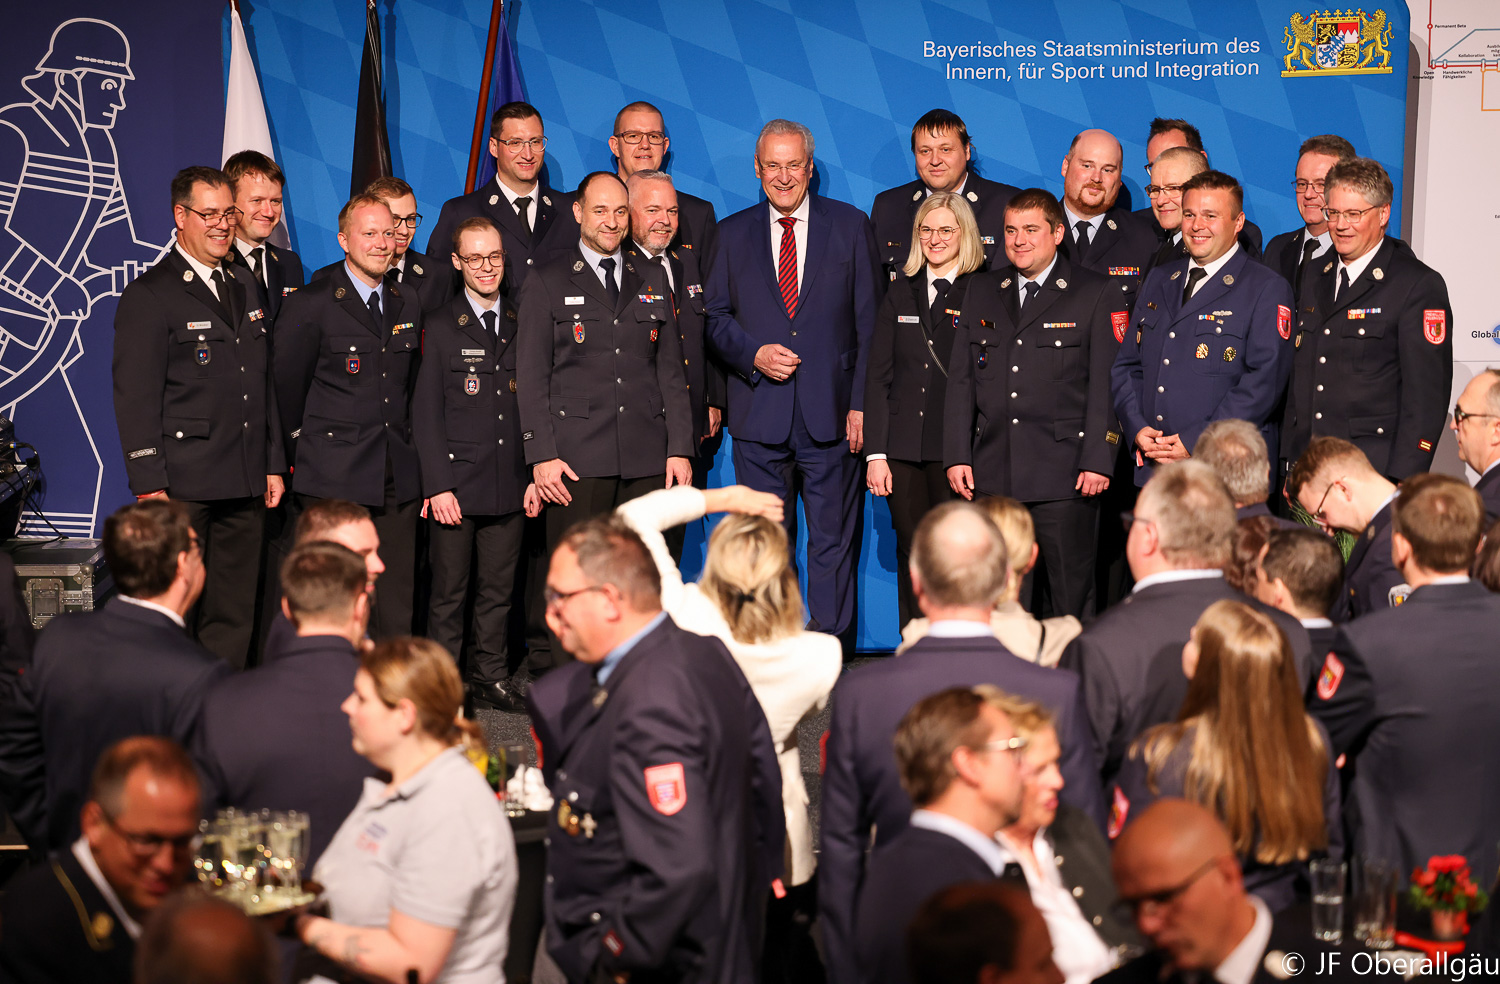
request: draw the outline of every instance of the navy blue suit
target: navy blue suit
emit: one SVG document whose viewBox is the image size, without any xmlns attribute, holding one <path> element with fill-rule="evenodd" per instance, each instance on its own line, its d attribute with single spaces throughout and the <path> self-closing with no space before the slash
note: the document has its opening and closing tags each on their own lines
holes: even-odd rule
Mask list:
<svg viewBox="0 0 1500 984">
<path fill-rule="evenodd" d="M 859 518 L 858 460 L 845 445 L 847 412 L 863 410 L 868 349 L 874 328 L 878 293 L 876 252 L 871 224 L 864 214 L 849 204 L 811 195 L 797 310 L 789 315 L 784 304 L 773 259 L 770 206 L 764 201 L 726 218 L 720 225 L 705 284 L 708 344 L 729 370 L 726 426 L 733 437 L 736 476 L 744 485 L 790 498 L 796 471 L 801 473 L 808 537 L 809 626 L 839 635 L 852 623 L 854 604 L 854 540 Z M 793 374 L 783 382 L 764 378 L 754 365 L 757 350 L 769 343 L 780 343 L 802 359 Z"/>
<path fill-rule="evenodd" d="M 918 641 L 904 655 L 868 665 L 844 676 L 834 690 L 822 788 L 819 906 L 832 984 L 851 984 L 855 979 L 854 899 L 858 893 L 872 827 L 879 847 L 908 826 L 912 805 L 899 780 L 892 742 L 899 721 L 918 700 L 948 688 L 989 683 L 1017 696 L 1040 702 L 1054 713 L 1062 751 L 1063 799 L 1103 821 L 1093 739 L 1078 677 L 1070 672 L 1041 667 L 1014 656 L 994 637 L 936 638 L 929 636 Z"/>
<path fill-rule="evenodd" d="M 1292 303 L 1290 287 L 1277 273 L 1256 262 L 1241 248 L 1183 304 L 1182 295 L 1192 261 L 1185 258 L 1153 269 L 1144 282 L 1110 376 L 1113 400 L 1123 427 L 1122 442 L 1133 456 L 1137 434 L 1149 425 L 1167 435 L 1179 435 L 1189 453 L 1206 425 L 1218 419 L 1241 418 L 1259 426 L 1268 444 L 1270 463 L 1277 461 L 1277 428 L 1272 419 L 1285 390 L 1292 363 L 1291 329 Z M 1154 467 L 1148 459 L 1135 469 L 1136 485 L 1144 486 Z"/>
<path fill-rule="evenodd" d="M 1343 622 L 1400 604 L 1409 592 L 1404 576 L 1395 566 L 1392 559 L 1393 501 L 1380 508 L 1357 539 L 1345 564 L 1343 590 L 1330 615 L 1335 622 Z"/>
<path fill-rule="evenodd" d="M 1500 520 L 1500 468 L 1493 468 L 1481 476 L 1474 486 L 1474 490 L 1481 495 L 1485 511 L 1485 523 L 1486 531 L 1495 521 Z"/>
<path fill-rule="evenodd" d="M 363 780 L 376 772 L 370 762 L 351 748 L 348 718 L 339 707 L 350 694 L 359 664 L 352 645 L 339 635 L 314 635 L 292 639 L 275 661 L 216 683 L 204 697 L 202 715 L 192 751 L 204 780 L 203 801 L 207 813 L 217 805 L 251 809 L 295 810 L 307 813 L 311 820 L 305 870 L 309 872 L 363 792 Z"/>
</svg>

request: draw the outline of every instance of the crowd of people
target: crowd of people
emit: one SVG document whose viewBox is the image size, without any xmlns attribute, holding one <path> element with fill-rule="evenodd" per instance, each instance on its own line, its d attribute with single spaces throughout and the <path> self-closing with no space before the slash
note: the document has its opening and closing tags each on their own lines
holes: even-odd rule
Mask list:
<svg viewBox="0 0 1500 984">
<path fill-rule="evenodd" d="M 1309 863 L 1369 857 L 1408 873 L 1434 855 L 1463 855 L 1483 882 L 1500 868 L 1489 643 L 1500 630 L 1500 479 L 1500 371 L 1479 374 L 1448 413 L 1452 320 L 1441 277 L 1385 232 L 1393 190 L 1383 168 L 1334 135 L 1301 146 L 1292 180 L 1304 226 L 1262 244 L 1235 178 L 1214 169 L 1191 123 L 1155 119 L 1147 142 L 1148 209 L 1124 203 L 1120 141 L 1100 129 L 1080 132 L 1061 159 L 1062 196 L 980 178 L 964 120 L 934 109 L 911 132 L 917 180 L 879 194 L 870 213 L 813 193 L 814 135 L 788 119 L 765 124 L 752 162 L 766 200 L 716 223 L 712 205 L 673 189 L 663 115 L 644 102 L 620 110 L 609 143 L 617 164 L 562 193 L 546 185 L 541 115 L 511 102 L 490 123 L 496 180 L 446 203 L 421 254 L 415 193 L 398 177 L 377 180 L 339 214 L 340 261 L 305 277 L 297 254 L 272 244 L 286 177 L 254 151 L 181 172 L 171 186 L 177 246 L 124 292 L 116 319 L 115 405 L 134 502 L 105 522 L 103 550 L 119 593 L 97 611 L 59 616 L 32 640 L 14 587 L 1 591 L 0 794 L 37 860 L 0 897 L 0 981 L 227 980 L 504 981 L 519 898 L 540 897 L 548 956 L 567 981 L 742 982 L 1254 980 L 1275 948 L 1311 952 Z M 258 923 L 191 888 L 200 820 L 223 808 L 305 812 L 322 908 Z M 545 881 L 525 885 L 511 824 L 479 769 L 478 706 L 528 714 L 547 790 Z M 895 526 L 901 651 L 847 671 L 862 472 Z M 682 576 L 683 527 L 717 513 L 699 581 Z M 1428 473 L 1445 424 L 1481 483 Z M 721 426 L 731 434 L 737 486 L 704 488 Z M 799 725 L 832 703 L 820 748 L 799 747 Z M 802 578 L 792 549 L 797 497 L 809 541 Z M 815 815 L 803 762 L 819 761 Z"/>
</svg>

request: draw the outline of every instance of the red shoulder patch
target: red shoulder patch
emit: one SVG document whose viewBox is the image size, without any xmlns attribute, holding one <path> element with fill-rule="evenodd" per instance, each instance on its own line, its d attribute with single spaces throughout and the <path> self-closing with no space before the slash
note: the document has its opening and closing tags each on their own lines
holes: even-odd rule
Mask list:
<svg viewBox="0 0 1500 984">
<path fill-rule="evenodd" d="M 1284 340 L 1289 340 L 1291 336 L 1291 311 L 1289 307 L 1282 305 L 1277 305 L 1278 320 L 1277 324 L 1279 336 Z"/>
<path fill-rule="evenodd" d="M 1129 314 L 1127 311 L 1111 312 L 1111 319 L 1112 329 L 1117 342 L 1122 343 L 1128 326 Z"/>
<path fill-rule="evenodd" d="M 1110 840 L 1117 838 L 1123 830 L 1127 820 L 1130 808 L 1130 802 L 1123 792 L 1116 786 L 1112 794 L 1112 801 L 1110 815 L 1108 821 L 1107 833 Z"/>
<path fill-rule="evenodd" d="M 644 772 L 645 785 L 651 805 L 659 812 L 668 816 L 674 815 L 685 806 L 687 797 L 684 768 L 680 761 L 646 768 Z"/>
<path fill-rule="evenodd" d="M 1431 344 L 1438 345 L 1442 344 L 1446 338 L 1446 311 L 1442 309 L 1425 309 L 1423 313 L 1423 324 L 1424 336 Z"/>
<path fill-rule="evenodd" d="M 1334 696 L 1341 682 L 1345 672 L 1344 665 L 1333 652 L 1329 652 L 1317 683 L 1316 693 L 1319 698 L 1326 701 Z"/>
</svg>

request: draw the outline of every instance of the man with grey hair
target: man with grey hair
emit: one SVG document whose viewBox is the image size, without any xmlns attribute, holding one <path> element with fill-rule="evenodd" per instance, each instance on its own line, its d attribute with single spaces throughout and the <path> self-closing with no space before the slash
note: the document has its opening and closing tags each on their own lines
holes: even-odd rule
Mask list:
<svg viewBox="0 0 1500 984">
<path fill-rule="evenodd" d="M 1387 235 L 1394 186 L 1383 167 L 1374 160 L 1356 157 L 1335 163 L 1325 177 L 1326 216 L 1335 251 L 1302 286 L 1296 327 L 1296 347 L 1282 427 L 1281 457 L 1290 466 L 1316 435 L 1328 435 L 1351 441 L 1363 451 L 1377 471 L 1394 481 L 1428 471 L 1446 419 L 1452 372 L 1452 310 L 1443 276 L 1420 261 L 1405 242 Z"/>
<path fill-rule="evenodd" d="M 1280 526 L 1287 528 L 1301 528 L 1299 524 L 1273 517 L 1267 504 L 1270 492 L 1270 463 L 1267 445 L 1258 427 L 1242 419 L 1231 418 L 1213 422 L 1205 428 L 1194 447 L 1193 456 L 1211 468 L 1224 484 L 1234 502 L 1237 521 L 1261 516 L 1270 517 Z"/>
<path fill-rule="evenodd" d="M 863 405 L 868 350 L 877 308 L 877 259 L 871 221 L 856 207 L 809 193 L 814 167 L 814 139 L 803 124 L 779 119 L 765 124 L 756 145 L 755 169 L 767 199 L 723 220 L 705 286 L 708 344 L 729 370 L 727 427 L 734 438 L 733 455 L 737 480 L 755 490 L 773 492 L 788 500 L 788 522 L 796 515 L 790 501 L 799 478 L 808 535 L 807 585 L 810 628 L 841 636 L 853 625 L 855 541 L 862 501 L 858 453 L 863 449 Z"/>
<path fill-rule="evenodd" d="M 1201 461 L 1169 462 L 1157 469 L 1140 493 L 1134 512 L 1123 516 L 1127 529 L 1126 556 L 1136 582 L 1130 596 L 1101 615 L 1066 649 L 1058 665 L 1076 671 L 1081 677 L 1106 785 L 1115 777 L 1130 742 L 1150 725 L 1175 720 L 1188 685 L 1181 666 L 1181 650 L 1201 613 L 1217 600 L 1230 599 L 1247 603 L 1273 617 L 1291 642 L 1300 681 L 1310 679 L 1314 661 L 1307 632 L 1295 619 L 1240 594 L 1224 580 L 1223 566 L 1230 560 L 1236 521 L 1234 501 L 1214 471 Z"/>
<path fill-rule="evenodd" d="M 1460 459 L 1480 476 L 1474 487 L 1483 500 L 1486 517 L 1486 529 L 1500 518 L 1500 470 L 1494 467 L 1500 460 L 1500 370 L 1488 367 L 1471 379 L 1456 401 L 1449 424 L 1457 439 Z"/>
<path fill-rule="evenodd" d="M 857 979 L 853 905 L 873 829 L 878 848 L 908 827 L 913 803 L 902 787 L 892 744 L 900 720 L 919 699 L 949 688 L 991 684 L 1008 693 L 1040 703 L 1057 716 L 1064 800 L 1102 820 L 1093 741 L 1076 674 L 1038 666 L 1011 654 L 991 633 L 989 618 L 1009 576 L 1005 544 L 1000 532 L 977 505 L 959 500 L 935 507 L 920 522 L 912 543 L 911 578 L 918 605 L 931 623 L 928 634 L 898 659 L 877 661 L 845 675 L 834 690 L 822 796 L 819 904 L 832 984 L 849 984 Z"/>
</svg>

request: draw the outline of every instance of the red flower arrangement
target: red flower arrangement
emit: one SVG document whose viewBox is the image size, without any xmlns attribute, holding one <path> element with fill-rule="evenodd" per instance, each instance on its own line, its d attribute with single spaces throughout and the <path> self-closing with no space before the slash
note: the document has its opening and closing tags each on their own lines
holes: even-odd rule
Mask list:
<svg viewBox="0 0 1500 984">
<path fill-rule="evenodd" d="M 1463 855 L 1431 856 L 1425 870 L 1414 870 L 1408 899 L 1415 908 L 1433 910 L 1437 912 L 1478 912 L 1485 908 L 1489 900 L 1486 892 L 1471 880 L 1469 866 Z"/>
</svg>

